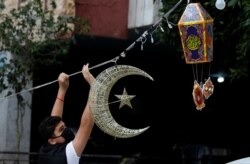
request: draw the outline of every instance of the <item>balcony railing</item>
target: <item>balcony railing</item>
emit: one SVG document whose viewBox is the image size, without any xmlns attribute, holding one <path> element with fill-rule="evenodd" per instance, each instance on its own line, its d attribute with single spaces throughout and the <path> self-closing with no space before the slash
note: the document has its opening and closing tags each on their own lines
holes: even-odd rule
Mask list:
<svg viewBox="0 0 250 164">
<path fill-rule="evenodd" d="M 38 164 L 38 153 L 36 152 L 14 152 L 0 151 L 0 164 Z M 124 161 L 124 156 L 120 155 L 114 155 L 96 154 L 84 154 L 81 159 L 80 162 L 80 164 L 82 163 L 87 164 L 117 164 L 122 163 L 123 159 Z"/>
</svg>

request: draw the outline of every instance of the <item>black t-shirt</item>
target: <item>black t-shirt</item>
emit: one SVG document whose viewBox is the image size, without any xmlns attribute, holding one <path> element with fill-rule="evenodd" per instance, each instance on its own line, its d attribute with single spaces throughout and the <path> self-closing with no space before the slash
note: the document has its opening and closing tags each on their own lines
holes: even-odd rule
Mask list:
<svg viewBox="0 0 250 164">
<path fill-rule="evenodd" d="M 67 164 L 66 151 L 66 149 L 67 143 L 61 144 L 56 144 L 52 145 L 52 144 L 47 143 L 43 145 L 42 145 L 39 151 L 39 153 L 38 164 Z"/>
</svg>

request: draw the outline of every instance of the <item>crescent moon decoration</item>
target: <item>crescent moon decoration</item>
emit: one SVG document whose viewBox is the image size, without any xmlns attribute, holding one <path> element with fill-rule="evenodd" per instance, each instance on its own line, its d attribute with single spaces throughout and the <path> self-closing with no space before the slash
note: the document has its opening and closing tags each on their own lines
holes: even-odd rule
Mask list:
<svg viewBox="0 0 250 164">
<path fill-rule="evenodd" d="M 120 79 L 126 76 L 131 75 L 140 75 L 146 77 L 151 80 L 153 81 L 153 78 L 148 74 L 142 70 L 132 66 L 126 65 L 115 65 L 105 70 L 99 74 L 96 78 L 96 80 L 91 89 L 90 93 L 92 97 L 91 98 L 90 108 L 94 118 L 95 123 L 101 130 L 110 135 L 119 138 L 127 138 L 136 136 L 142 133 L 147 130 L 149 126 L 144 128 L 138 129 L 130 129 L 122 126 L 116 122 L 111 113 L 109 109 L 109 104 L 108 100 L 109 98 L 110 92 L 114 84 Z"/>
</svg>

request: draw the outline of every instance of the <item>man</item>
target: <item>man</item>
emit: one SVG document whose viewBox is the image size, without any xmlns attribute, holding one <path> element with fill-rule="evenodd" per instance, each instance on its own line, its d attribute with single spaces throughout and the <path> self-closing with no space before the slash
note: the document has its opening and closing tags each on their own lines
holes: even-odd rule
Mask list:
<svg viewBox="0 0 250 164">
<path fill-rule="evenodd" d="M 82 114 L 79 128 L 75 135 L 65 124 L 62 120 L 63 111 L 64 103 L 64 98 L 68 88 L 69 84 L 69 77 L 66 73 L 61 73 L 58 78 L 59 87 L 56 99 L 50 116 L 45 118 L 39 125 L 39 131 L 41 135 L 46 142 L 46 143 L 42 145 L 39 151 L 39 164 L 79 164 L 79 161 L 87 143 L 94 125 L 94 121 L 90 109 L 90 96 L 87 102 L 86 106 Z M 83 76 L 90 86 L 91 87 L 95 79 L 89 71 L 88 64 L 83 66 L 82 71 Z"/>
</svg>

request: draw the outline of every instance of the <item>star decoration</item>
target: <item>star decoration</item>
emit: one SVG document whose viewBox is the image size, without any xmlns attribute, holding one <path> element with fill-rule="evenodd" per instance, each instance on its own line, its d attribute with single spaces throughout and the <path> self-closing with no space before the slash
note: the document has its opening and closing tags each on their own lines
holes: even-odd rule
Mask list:
<svg viewBox="0 0 250 164">
<path fill-rule="evenodd" d="M 119 99 L 120 99 L 121 102 L 120 103 L 119 109 L 123 107 L 125 105 L 129 106 L 132 110 L 133 108 L 130 101 L 136 96 L 134 95 L 128 95 L 126 89 L 127 88 L 124 88 L 123 93 L 122 95 L 114 95 Z"/>
</svg>

